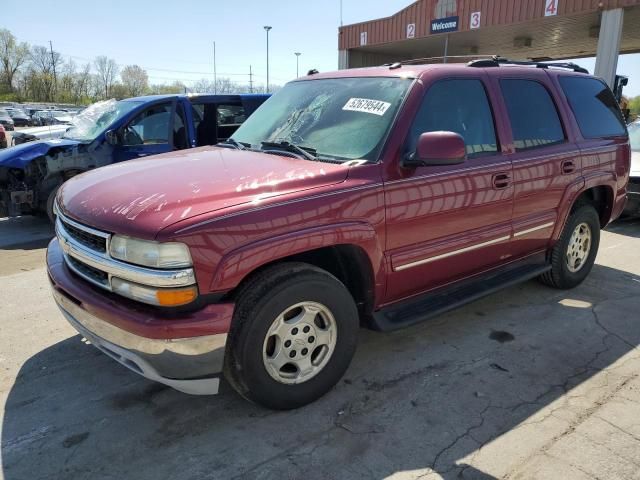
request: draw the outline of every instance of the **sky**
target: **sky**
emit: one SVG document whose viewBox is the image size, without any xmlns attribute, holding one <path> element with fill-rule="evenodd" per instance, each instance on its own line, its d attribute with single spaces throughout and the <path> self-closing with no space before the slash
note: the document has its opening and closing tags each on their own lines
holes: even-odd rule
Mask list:
<svg viewBox="0 0 640 480">
<path fill-rule="evenodd" d="M 29 0 L 28 4 L 18 1 L 7 2 L 2 8 L 0 28 L 7 28 L 20 40 L 35 45 L 48 45 L 51 40 L 56 51 L 80 65 L 92 61 L 97 55 L 105 55 L 116 60 L 119 65 L 137 64 L 146 69 L 152 83 L 168 83 L 179 80 L 189 86 L 201 78 L 213 79 L 213 42 L 216 42 L 216 61 L 218 77 L 228 77 L 240 83 L 248 83 L 250 65 L 257 84 L 266 83 L 266 33 L 262 26 L 272 26 L 269 36 L 270 84 L 283 84 L 296 77 L 296 58 L 293 52 L 301 52 L 299 70 L 301 75 L 311 68 L 326 71 L 337 69 L 337 40 L 340 21 L 340 0 L 277 0 L 240 0 L 232 1 L 210 0 L 157 1 L 143 0 L 92 2 L 85 0 Z M 391 15 L 410 4 L 412 0 L 343 0 L 342 16 L 344 25 Z M 640 54 L 621 56 L 618 72 L 631 78 L 625 93 L 631 96 L 640 95 Z M 595 62 L 591 58 L 575 61 L 593 71 Z"/>
</svg>

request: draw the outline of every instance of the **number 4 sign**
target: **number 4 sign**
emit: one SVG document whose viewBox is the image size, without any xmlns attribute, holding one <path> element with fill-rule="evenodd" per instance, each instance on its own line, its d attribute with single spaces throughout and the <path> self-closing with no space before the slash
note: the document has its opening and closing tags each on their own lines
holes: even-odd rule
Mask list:
<svg viewBox="0 0 640 480">
<path fill-rule="evenodd" d="M 472 12 L 470 18 L 470 28 L 472 29 L 476 29 L 480 27 L 481 13 L 480 11 L 476 12 Z"/>
<path fill-rule="evenodd" d="M 547 16 L 553 16 L 557 15 L 558 0 L 545 0 L 545 10 L 544 15 Z"/>
</svg>

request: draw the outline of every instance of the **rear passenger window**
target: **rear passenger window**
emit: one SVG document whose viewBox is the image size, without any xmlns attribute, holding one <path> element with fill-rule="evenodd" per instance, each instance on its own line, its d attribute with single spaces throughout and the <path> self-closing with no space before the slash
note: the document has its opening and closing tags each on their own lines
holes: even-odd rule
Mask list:
<svg viewBox="0 0 640 480">
<path fill-rule="evenodd" d="M 425 96 L 419 111 L 412 125 L 409 137 L 408 151 L 415 151 L 417 144 L 418 138 L 422 133 L 441 130 L 454 132 L 460 134 L 465 140 L 467 154 L 471 157 L 484 154 L 490 154 L 498 151 L 494 125 L 494 121 L 490 106 L 485 90 L 481 81 L 473 79 L 453 79 L 440 81 L 431 86 Z"/>
<path fill-rule="evenodd" d="M 618 105 L 610 89 L 601 81 L 595 78 L 562 76 L 559 81 L 568 100 L 582 134 L 586 138 L 626 135 L 626 130 Z"/>
<path fill-rule="evenodd" d="M 538 82 L 530 80 L 504 79 L 499 82 L 507 108 L 516 150 L 524 150 L 563 142 L 565 137 L 555 104 L 546 88 Z"/>
</svg>

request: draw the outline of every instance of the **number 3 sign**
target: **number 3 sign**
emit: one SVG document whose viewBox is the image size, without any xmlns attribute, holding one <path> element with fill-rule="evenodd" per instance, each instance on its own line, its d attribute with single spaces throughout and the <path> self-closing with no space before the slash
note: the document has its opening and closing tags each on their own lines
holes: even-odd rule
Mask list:
<svg viewBox="0 0 640 480">
<path fill-rule="evenodd" d="M 481 13 L 480 11 L 476 12 L 471 13 L 470 20 L 470 28 L 472 29 L 476 29 L 480 27 Z"/>
<path fill-rule="evenodd" d="M 547 16 L 553 16 L 557 15 L 557 10 L 558 0 L 545 0 L 545 10 L 544 15 Z"/>
</svg>

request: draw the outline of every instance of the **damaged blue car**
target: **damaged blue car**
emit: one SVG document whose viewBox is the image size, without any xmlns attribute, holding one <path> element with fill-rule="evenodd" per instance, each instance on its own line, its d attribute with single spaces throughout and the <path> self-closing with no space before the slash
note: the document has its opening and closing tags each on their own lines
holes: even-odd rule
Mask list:
<svg viewBox="0 0 640 480">
<path fill-rule="evenodd" d="M 225 95 L 196 94 L 192 95 L 165 95 L 138 97 L 119 101 L 109 100 L 95 103 L 74 118 L 73 123 L 61 138 L 24 143 L 0 152 L 0 217 L 44 213 L 53 221 L 53 203 L 57 190 L 64 181 L 83 172 L 113 163 L 177 150 L 217 144 L 229 138 L 254 110 L 270 96 L 257 94 Z"/>
</svg>

